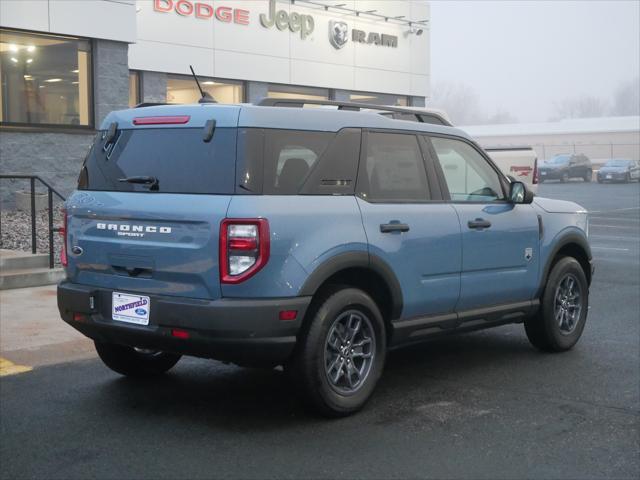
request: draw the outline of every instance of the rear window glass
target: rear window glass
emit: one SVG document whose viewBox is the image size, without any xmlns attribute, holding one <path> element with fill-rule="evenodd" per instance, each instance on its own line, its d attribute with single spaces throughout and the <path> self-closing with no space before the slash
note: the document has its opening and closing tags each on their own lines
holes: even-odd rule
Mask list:
<svg viewBox="0 0 640 480">
<path fill-rule="evenodd" d="M 203 128 L 166 128 L 146 129 L 118 130 L 113 141 L 109 142 L 105 140 L 103 132 L 99 133 L 85 161 L 79 180 L 78 189 L 136 192 L 231 194 L 234 190 L 236 144 L 236 128 L 216 128 L 214 135 L 210 142 L 203 141 Z M 140 177 L 147 178 L 146 183 L 131 183 L 140 181 Z"/>
<path fill-rule="evenodd" d="M 265 135 L 264 170 L 264 194 L 284 195 L 297 194 L 300 188 L 335 135 L 335 133 L 286 130 L 266 130 Z"/>
</svg>

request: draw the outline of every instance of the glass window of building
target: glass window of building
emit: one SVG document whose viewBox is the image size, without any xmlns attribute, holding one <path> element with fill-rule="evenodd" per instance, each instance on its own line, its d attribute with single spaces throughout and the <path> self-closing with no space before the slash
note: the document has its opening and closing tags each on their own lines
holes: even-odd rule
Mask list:
<svg viewBox="0 0 640 480">
<path fill-rule="evenodd" d="M 140 103 L 141 103 L 140 88 L 140 77 L 139 72 L 135 71 L 130 71 L 129 76 L 129 107 L 133 107 Z"/>
<path fill-rule="evenodd" d="M 200 83 L 203 89 L 208 93 L 219 103 L 227 104 L 238 103 L 242 103 L 244 99 L 244 86 L 242 81 L 220 80 L 216 79 L 199 77 Z M 199 90 L 195 81 L 192 76 L 178 75 L 168 75 L 167 82 L 167 103 L 177 103 L 181 104 L 190 103 L 196 103 L 201 97 Z"/>
<path fill-rule="evenodd" d="M 89 126 L 93 124 L 92 114 L 91 43 L 87 40 L 58 36 L 24 33 L 1 29 L 0 34 L 0 122 L 4 124 L 74 126 Z"/>
<path fill-rule="evenodd" d="M 328 100 L 329 96 L 329 92 L 328 89 L 310 87 L 306 87 L 286 85 L 270 84 L 268 91 L 268 98 L 285 98 L 311 100 Z"/>
<path fill-rule="evenodd" d="M 408 106 L 408 101 L 406 96 L 401 96 L 397 95 L 374 93 L 358 92 L 350 93 L 350 98 L 351 102 L 372 104 L 388 106 Z"/>
</svg>

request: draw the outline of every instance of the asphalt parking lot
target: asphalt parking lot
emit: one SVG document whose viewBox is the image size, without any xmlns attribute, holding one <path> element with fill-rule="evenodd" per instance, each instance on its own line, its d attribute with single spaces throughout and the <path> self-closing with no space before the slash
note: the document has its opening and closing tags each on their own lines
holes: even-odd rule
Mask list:
<svg viewBox="0 0 640 480">
<path fill-rule="evenodd" d="M 603 185 L 578 181 L 565 184 L 547 182 L 539 188 L 539 195 L 576 201 L 591 211 L 591 240 L 597 268 L 590 296 L 591 309 L 583 338 L 573 351 L 562 354 L 542 354 L 530 347 L 521 324 L 436 341 L 392 353 L 376 394 L 363 412 L 350 418 L 329 421 L 309 415 L 297 402 L 295 393 L 280 372 L 243 369 L 211 361 L 184 359 L 164 378 L 147 381 L 124 379 L 106 369 L 96 358 L 40 368 L 0 379 L 0 477 L 5 478 L 468 478 L 635 478 L 640 476 L 639 416 L 640 412 L 640 184 Z"/>
</svg>

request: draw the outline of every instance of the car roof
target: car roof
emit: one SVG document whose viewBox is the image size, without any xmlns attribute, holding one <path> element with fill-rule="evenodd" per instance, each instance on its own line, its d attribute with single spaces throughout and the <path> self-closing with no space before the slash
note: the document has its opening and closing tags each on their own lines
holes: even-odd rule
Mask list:
<svg viewBox="0 0 640 480">
<path fill-rule="evenodd" d="M 120 129 L 151 128 L 203 127 L 208 120 L 215 118 L 217 127 L 275 128 L 280 129 L 305 130 L 336 132 L 344 128 L 358 128 L 381 129 L 454 135 L 470 140 L 470 136 L 463 131 L 452 127 L 394 119 L 368 111 L 354 111 L 323 108 L 298 108 L 242 104 L 228 105 L 205 103 L 201 104 L 154 105 L 111 112 L 102 122 L 101 130 L 106 130 L 112 122 L 117 122 Z M 190 116 L 188 123 L 181 125 L 164 125 L 134 126 L 134 119 L 142 117 L 161 117 L 164 116 Z"/>
</svg>

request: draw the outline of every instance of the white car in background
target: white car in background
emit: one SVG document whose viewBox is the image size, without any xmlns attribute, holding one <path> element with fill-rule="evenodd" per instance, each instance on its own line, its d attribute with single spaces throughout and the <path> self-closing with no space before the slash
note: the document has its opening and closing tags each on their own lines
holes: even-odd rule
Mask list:
<svg viewBox="0 0 640 480">
<path fill-rule="evenodd" d="M 484 147 L 484 149 L 497 166 L 501 169 L 503 173 L 517 181 L 524 182 L 535 193 L 537 192 L 538 182 L 538 164 L 537 155 L 534 149 L 529 146 L 524 146 L 516 147 L 510 146 L 508 147 Z"/>
</svg>

